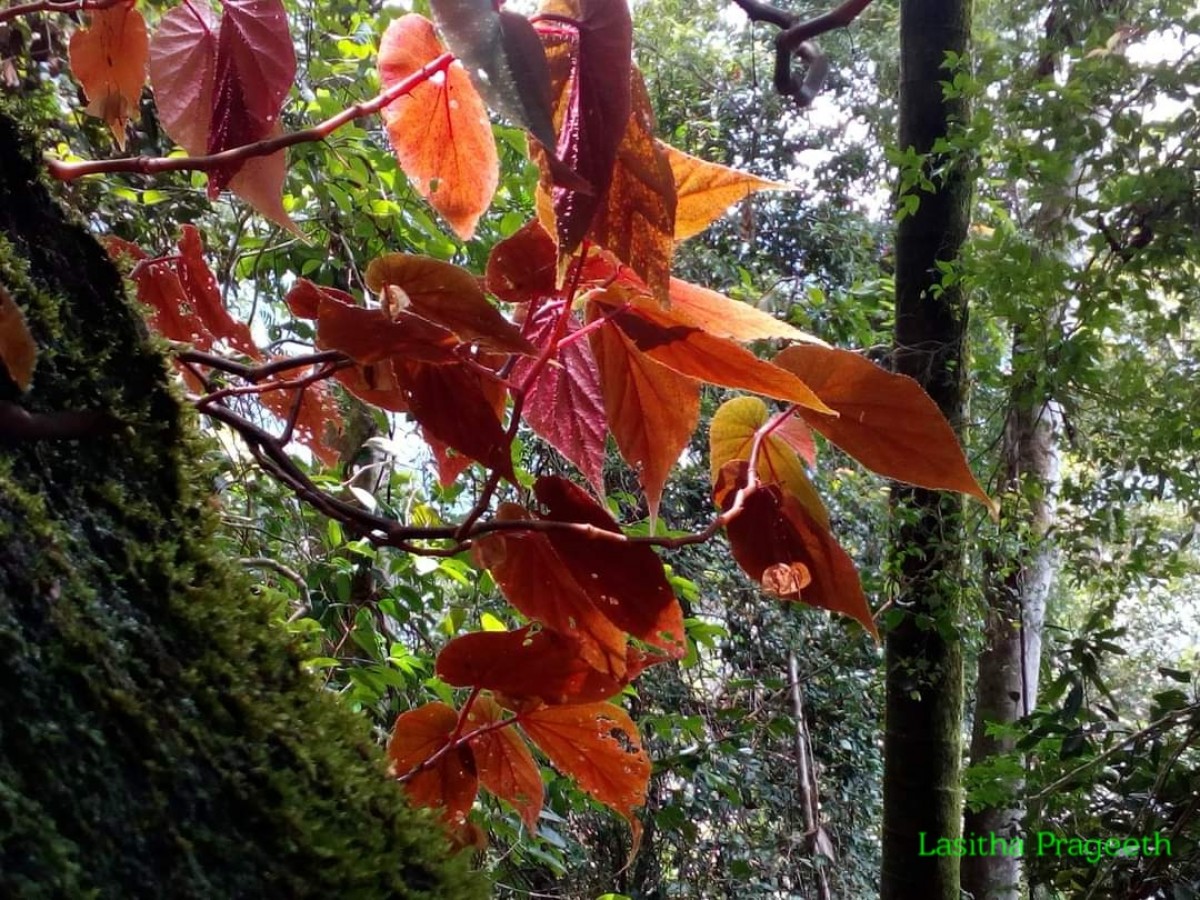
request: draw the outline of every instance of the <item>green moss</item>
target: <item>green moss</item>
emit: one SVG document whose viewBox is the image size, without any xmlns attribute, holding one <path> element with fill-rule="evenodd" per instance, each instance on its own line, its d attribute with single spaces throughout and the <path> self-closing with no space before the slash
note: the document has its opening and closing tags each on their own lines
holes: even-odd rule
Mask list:
<svg viewBox="0 0 1200 900">
<path fill-rule="evenodd" d="M 169 388 L 163 357 L 148 343 L 143 325 L 124 297 L 118 276 L 94 241 L 55 210 L 20 152 L 16 129 L 0 114 L 0 278 L 23 309 L 40 349 L 33 389 L 24 396 L 0 373 L 0 402 L 18 402 L 31 412 L 106 410 L 122 422 L 116 432 L 73 441 L 0 443 L 0 897 L 237 897 L 448 898 L 482 896 L 484 888 L 448 850 L 436 824 L 404 804 L 362 722 L 314 687 L 289 646 L 269 626 L 267 612 L 244 578 L 215 553 L 200 440 Z"/>
</svg>

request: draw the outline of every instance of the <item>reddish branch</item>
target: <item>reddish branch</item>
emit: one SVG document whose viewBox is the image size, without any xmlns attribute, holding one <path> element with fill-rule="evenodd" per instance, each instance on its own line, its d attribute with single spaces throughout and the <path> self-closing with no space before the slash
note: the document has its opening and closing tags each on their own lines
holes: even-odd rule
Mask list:
<svg viewBox="0 0 1200 900">
<path fill-rule="evenodd" d="M 759 0 L 733 0 L 753 21 L 771 24 L 781 29 L 775 40 L 776 54 L 774 77 L 774 86 L 781 95 L 793 97 L 801 107 L 809 106 L 822 89 L 829 70 L 828 60 L 814 42 L 817 37 L 835 29 L 847 27 L 869 6 L 872 0 L 847 0 L 833 10 L 811 19 L 803 20 L 796 14 Z M 792 56 L 798 57 L 806 68 L 793 72 Z"/>
<path fill-rule="evenodd" d="M 69 13 L 81 11 L 99 11 L 116 5 L 126 0 L 36 0 L 36 1 L 7 8 L 0 11 L 0 24 L 23 16 L 46 12 L 61 13 Z"/>
<path fill-rule="evenodd" d="M 318 487 L 286 451 L 304 388 L 353 363 L 346 355 L 330 350 L 253 367 L 199 350 L 178 350 L 177 358 L 192 369 L 210 389 L 205 396 L 191 398 L 200 412 L 237 431 L 263 469 L 320 512 L 360 533 L 377 546 L 389 546 L 415 554 L 429 556 L 454 556 L 470 547 L 473 540 L 489 533 L 570 531 L 590 539 L 676 549 L 708 541 L 741 512 L 749 495 L 758 488 L 757 463 L 764 439 L 794 411 L 794 407 L 782 413 L 757 432 L 751 447 L 747 483 L 737 490 L 728 509 L 714 518 L 702 532 L 676 537 L 632 537 L 584 523 L 544 520 L 481 521 L 498 486 L 499 476 L 493 472 L 475 506 L 459 526 L 411 527 L 341 499 Z M 277 437 L 224 404 L 231 397 L 281 388 L 300 390 L 283 433 Z M 198 370 L 202 367 L 238 377 L 258 387 L 215 388 Z M 514 403 L 508 433 L 515 438 L 525 393 L 532 384 L 528 375 L 514 391 Z M 274 375 L 311 365 L 317 367 L 311 374 L 285 382 L 266 382 Z M 548 362 L 553 351 L 543 353 Z"/>
<path fill-rule="evenodd" d="M 354 104 L 313 127 L 208 155 L 179 157 L 132 157 L 108 160 L 97 160 L 69 163 L 48 158 L 47 167 L 53 176 L 63 181 L 104 173 L 132 173 L 150 175 L 171 171 L 206 171 L 270 154 L 301 143 L 321 141 L 338 129 L 352 121 L 377 113 L 392 102 L 407 94 L 434 74 L 445 70 L 456 58 L 446 52 L 408 77 L 387 88 L 370 100 Z"/>
</svg>

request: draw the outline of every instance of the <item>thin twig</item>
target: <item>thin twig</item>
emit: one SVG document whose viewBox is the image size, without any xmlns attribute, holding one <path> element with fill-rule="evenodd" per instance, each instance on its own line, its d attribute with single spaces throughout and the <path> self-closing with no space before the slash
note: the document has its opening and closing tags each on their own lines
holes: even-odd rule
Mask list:
<svg viewBox="0 0 1200 900">
<path fill-rule="evenodd" d="M 131 157 L 107 160 L 95 160 L 69 163 L 51 158 L 46 159 L 47 168 L 55 178 L 65 181 L 98 174 L 115 173 L 130 173 L 150 175 L 171 171 L 206 171 L 274 153 L 288 147 L 303 143 L 321 141 L 345 124 L 378 112 L 395 100 L 407 94 L 434 74 L 446 69 L 455 59 L 454 54 L 444 53 L 408 77 L 387 88 L 370 100 L 354 104 L 313 127 L 244 145 L 213 154 L 181 157 Z"/>
<path fill-rule="evenodd" d="M 35 0 L 37 1 L 11 7 L 0 11 L 0 24 L 23 16 L 46 12 L 61 13 L 70 13 L 82 11 L 99 11 L 116 5 L 125 0 Z"/>
</svg>

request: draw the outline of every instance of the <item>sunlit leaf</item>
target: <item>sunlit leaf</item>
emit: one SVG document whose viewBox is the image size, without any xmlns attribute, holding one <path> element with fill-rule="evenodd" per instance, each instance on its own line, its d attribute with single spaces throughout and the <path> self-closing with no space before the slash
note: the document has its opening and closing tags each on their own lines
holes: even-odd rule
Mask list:
<svg viewBox="0 0 1200 900">
<path fill-rule="evenodd" d="M 746 342 L 768 339 L 778 339 L 823 344 L 820 340 L 748 304 L 730 298 L 710 289 L 672 278 L 669 293 L 671 310 L 713 336 Z"/>
<path fill-rule="evenodd" d="M 770 421 L 770 414 L 765 403 L 757 397 L 738 397 L 725 402 L 713 416 L 710 426 L 710 467 L 712 480 L 715 485 L 723 466 L 732 460 L 750 460 L 756 434 Z M 758 479 L 765 484 L 776 484 L 798 499 L 823 527 L 829 528 L 828 513 L 808 478 L 798 455 L 784 439 L 773 432 L 760 441 L 757 467 Z"/>
<path fill-rule="evenodd" d="M 473 236 L 477 222 L 490 205 L 499 180 L 498 158 L 490 123 L 482 101 L 461 65 L 455 64 L 418 85 L 407 95 L 399 98 L 382 110 L 390 140 L 400 165 L 413 187 L 435 207 L 459 237 L 466 241 Z M 383 36 L 379 53 L 379 71 L 384 89 L 410 76 L 445 52 L 428 19 L 411 13 L 391 22 Z"/>
<path fill-rule="evenodd" d="M 816 412 L 829 413 L 830 409 L 807 384 L 791 372 L 759 358 L 736 343 L 714 336 L 691 322 L 681 310 L 626 306 L 623 294 L 615 290 L 596 292 L 590 295 L 591 301 L 606 308 L 609 321 L 604 330 L 619 329 L 636 347 L 650 358 L 680 374 L 712 384 L 760 394 L 803 406 Z"/>
<path fill-rule="evenodd" d="M 699 383 L 660 364 L 638 349 L 632 340 L 617 328 L 605 326 L 591 332 L 588 340 L 598 368 L 606 419 L 621 455 L 635 470 L 646 495 L 651 519 L 656 518 L 662 492 L 670 471 L 686 446 L 699 421 L 700 393 Z M 589 304 L 589 322 L 604 314 L 598 306 Z"/>
<path fill-rule="evenodd" d="M 82 86 L 89 102 L 86 112 L 106 121 L 122 151 L 126 141 L 126 126 L 129 119 L 136 118 L 141 91 L 145 80 L 149 51 L 149 40 L 144 19 L 131 0 L 90 13 L 87 27 L 77 31 L 72 35 L 69 46 L 69 59 L 71 70 Z"/>
<path fill-rule="evenodd" d="M 976 497 L 991 508 L 995 507 L 971 472 L 956 436 L 936 405 L 914 379 L 882 369 L 858 353 L 828 347 L 798 346 L 786 349 L 774 359 L 775 364 L 803 378 L 825 402 L 841 414 L 836 418 L 803 414 L 809 425 L 864 465 L 886 477 L 928 488 L 953 490 Z"/>
<path fill-rule="evenodd" d="M 488 731 L 470 739 L 469 743 L 474 753 L 480 780 L 485 788 L 517 809 L 527 828 L 534 831 L 543 801 L 543 784 L 540 770 L 528 746 L 514 727 L 510 726 Z M 504 721 L 503 709 L 486 693 L 477 697 L 467 717 L 468 732 Z"/>
<path fill-rule="evenodd" d="M 225 308 L 216 278 L 204 258 L 204 246 L 199 230 L 192 225 L 186 224 L 182 226 L 179 244 L 179 260 L 176 266 L 187 302 L 196 313 L 214 339 L 229 341 L 230 345 L 254 358 L 261 358 L 262 355 L 254 341 L 248 326 L 235 320 Z"/>
<path fill-rule="evenodd" d="M 465 743 L 444 753 L 431 765 L 427 762 L 449 744 L 457 727 L 458 715 L 451 707 L 437 701 L 402 714 L 396 720 L 387 748 L 393 773 L 399 778 L 407 778 L 403 788 L 416 806 L 441 808 L 449 824 L 458 825 L 465 821 L 478 791 L 478 778 L 473 752 Z M 412 774 L 418 766 L 428 766 L 422 770 Z"/>
<path fill-rule="evenodd" d="M 548 707 L 523 714 L 520 721 L 522 729 L 558 770 L 573 778 L 584 791 L 633 822 L 633 810 L 644 804 L 651 771 L 651 763 L 643 748 L 635 725 L 625 711 L 608 702 L 577 705 Z"/>
<path fill-rule="evenodd" d="M 730 207 L 755 192 L 767 190 L 792 190 L 791 186 L 697 158 L 665 144 L 660 144 L 666 153 L 673 174 L 678 200 L 676 212 L 674 238 L 681 241 L 702 232 Z"/>
</svg>

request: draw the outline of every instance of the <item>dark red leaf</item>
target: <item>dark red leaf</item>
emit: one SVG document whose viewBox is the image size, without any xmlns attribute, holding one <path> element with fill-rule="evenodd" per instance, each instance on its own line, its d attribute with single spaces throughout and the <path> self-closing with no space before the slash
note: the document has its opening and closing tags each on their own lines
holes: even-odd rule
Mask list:
<svg viewBox="0 0 1200 900">
<path fill-rule="evenodd" d="M 686 651 L 681 608 L 669 585 L 660 559 L 649 546 L 595 538 L 564 529 L 554 529 L 546 532 L 551 544 L 571 575 L 603 615 L 625 632 L 679 657 Z M 549 521 L 583 523 L 608 532 L 621 533 L 618 525 L 607 512 L 576 485 L 560 477 L 548 476 L 537 479 L 534 490 L 538 500 L 546 509 L 543 519 Z"/>
<path fill-rule="evenodd" d="M 580 703 L 606 699 L 620 692 L 628 682 L 627 678 L 614 678 L 591 667 L 582 656 L 579 641 L 558 632 L 527 627 L 514 631 L 470 633 L 454 639 L 438 654 L 437 675 L 452 686 L 484 688 L 519 700 L 538 700 L 548 704 Z"/>
<path fill-rule="evenodd" d="M 537 24 L 549 64 L 556 136 L 555 148 L 560 159 L 592 186 L 591 194 L 552 184 L 553 176 L 548 165 L 543 165 L 542 189 L 552 197 L 560 257 L 566 257 L 576 249 L 588 231 L 611 179 L 617 152 L 629 120 L 631 108 L 629 81 L 631 71 L 632 25 L 627 4 L 618 0 L 544 0 L 539 12 L 575 21 L 575 28 L 556 20 Z"/>
<path fill-rule="evenodd" d="M 465 743 L 448 751 L 429 767 L 413 774 L 415 768 L 424 764 L 449 743 L 457 727 L 458 715 L 451 707 L 439 702 L 434 702 L 402 714 L 397 719 L 387 748 L 393 773 L 399 778 L 408 777 L 403 786 L 414 805 L 425 807 L 440 807 L 447 822 L 453 826 L 462 826 L 478 792 L 478 775 L 471 747 Z"/>
</svg>

